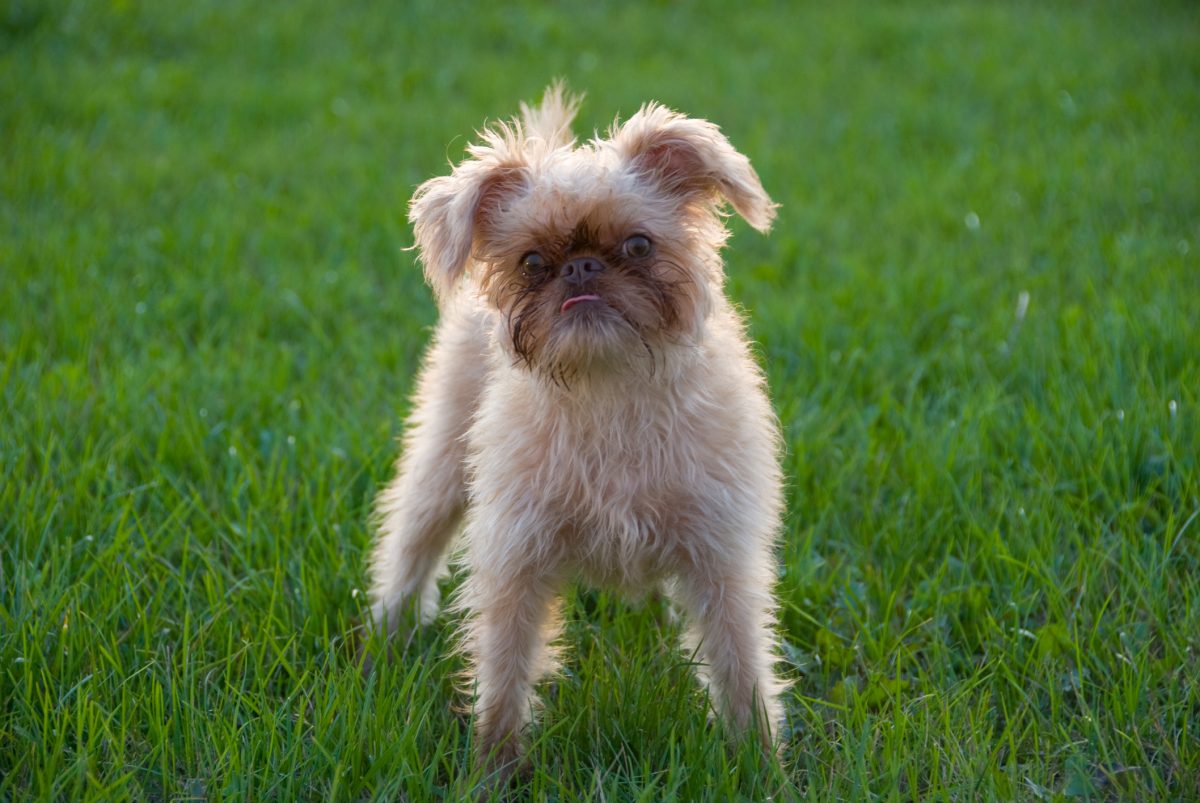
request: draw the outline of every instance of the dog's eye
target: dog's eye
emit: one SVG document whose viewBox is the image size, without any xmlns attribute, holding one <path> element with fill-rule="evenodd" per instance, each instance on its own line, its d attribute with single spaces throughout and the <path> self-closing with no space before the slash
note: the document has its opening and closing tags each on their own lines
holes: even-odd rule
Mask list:
<svg viewBox="0 0 1200 803">
<path fill-rule="evenodd" d="M 635 235 L 626 239 L 623 245 L 623 250 L 626 256 L 634 258 L 640 258 L 649 256 L 652 250 L 652 244 L 648 237 L 641 235 Z"/>
<path fill-rule="evenodd" d="M 537 252 L 529 252 L 522 257 L 520 261 L 520 267 L 523 273 L 530 276 L 540 273 L 546 266 L 546 261 L 542 255 Z"/>
</svg>

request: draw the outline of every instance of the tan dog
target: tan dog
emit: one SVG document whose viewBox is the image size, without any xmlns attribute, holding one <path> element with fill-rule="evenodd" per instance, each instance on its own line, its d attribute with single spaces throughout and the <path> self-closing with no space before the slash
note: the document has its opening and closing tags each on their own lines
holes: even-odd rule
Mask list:
<svg viewBox="0 0 1200 803">
<path fill-rule="evenodd" d="M 552 86 L 538 109 L 523 106 L 520 118 L 485 131 L 451 175 L 426 181 L 413 197 L 410 214 L 426 276 L 439 298 L 441 318 L 420 374 L 396 478 L 378 497 L 379 534 L 371 565 L 373 622 L 393 633 L 406 605 L 415 599 L 426 622 L 436 613 L 437 583 L 451 538 L 462 522 L 467 576 L 455 604 L 465 613 L 465 649 L 471 661 L 480 757 L 509 769 L 521 752 L 521 731 L 530 718 L 533 683 L 552 666 L 549 644 L 557 633 L 556 596 L 571 578 L 637 591 L 660 582 L 685 614 L 718 711 L 739 732 L 755 724 L 768 742 L 781 724 L 780 684 L 773 672 L 773 546 L 782 507 L 777 425 L 739 315 L 724 295 L 721 248 L 728 236 L 720 215 L 725 200 L 760 232 L 769 229 L 775 209 L 750 164 L 713 125 L 649 103 L 605 138 L 577 146 L 569 129 L 578 101 Z"/>
</svg>

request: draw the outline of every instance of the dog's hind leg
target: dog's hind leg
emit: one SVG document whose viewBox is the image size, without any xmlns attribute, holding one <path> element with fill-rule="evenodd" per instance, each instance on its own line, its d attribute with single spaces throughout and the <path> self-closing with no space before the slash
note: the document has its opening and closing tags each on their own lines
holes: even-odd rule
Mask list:
<svg viewBox="0 0 1200 803">
<path fill-rule="evenodd" d="M 446 562 L 447 547 L 458 526 L 466 504 L 464 465 L 466 453 L 465 433 L 475 410 L 486 369 L 484 351 L 486 346 L 482 321 L 468 310 L 451 307 L 444 312 L 418 378 L 395 477 L 376 498 L 377 538 L 370 563 L 372 627 L 392 635 L 406 615 L 406 607 L 415 599 L 420 620 L 427 623 L 436 615 L 438 602 L 437 579 Z"/>
</svg>

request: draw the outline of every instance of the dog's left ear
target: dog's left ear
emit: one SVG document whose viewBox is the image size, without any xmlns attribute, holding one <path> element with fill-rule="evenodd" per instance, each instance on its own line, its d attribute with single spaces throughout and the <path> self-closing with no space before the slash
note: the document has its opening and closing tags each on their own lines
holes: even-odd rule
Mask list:
<svg viewBox="0 0 1200 803">
<path fill-rule="evenodd" d="M 636 169 L 660 181 L 669 192 L 706 196 L 716 204 L 723 197 L 753 227 L 762 232 L 768 231 L 775 216 L 777 206 L 766 193 L 757 174 L 746 157 L 734 149 L 716 125 L 704 120 L 690 118 L 654 103 L 645 106 L 611 134 L 613 144 L 625 161 Z"/>
</svg>

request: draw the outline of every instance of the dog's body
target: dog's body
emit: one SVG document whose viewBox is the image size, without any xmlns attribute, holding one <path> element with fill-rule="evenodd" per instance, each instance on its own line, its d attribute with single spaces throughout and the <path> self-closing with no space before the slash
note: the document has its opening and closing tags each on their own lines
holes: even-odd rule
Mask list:
<svg viewBox="0 0 1200 803">
<path fill-rule="evenodd" d="M 661 582 L 690 621 L 689 636 L 704 664 L 718 710 L 739 730 L 756 724 L 768 739 L 780 723 L 779 683 L 773 673 L 773 543 L 782 509 L 777 426 L 739 317 L 723 294 L 719 250 L 727 235 L 717 212 L 726 199 L 755 227 L 766 230 L 775 210 L 749 164 L 713 126 L 650 104 L 605 139 L 576 148 L 568 130 L 575 104 L 553 88 L 539 109 L 523 108 L 523 119 L 488 133 L 452 175 L 425 183 L 413 199 L 412 215 L 427 276 L 441 299 L 441 320 L 420 376 L 396 479 L 379 496 L 380 532 L 372 563 L 374 622 L 394 628 L 404 606 L 416 598 L 426 621 L 437 608 L 436 581 L 451 539 L 462 521 L 467 576 L 456 604 L 467 614 L 465 647 L 471 659 L 481 753 L 506 766 L 520 753 L 519 732 L 529 718 L 533 682 L 551 666 L 549 644 L 556 632 L 555 599 L 562 584 L 574 578 L 638 592 Z"/>
</svg>

